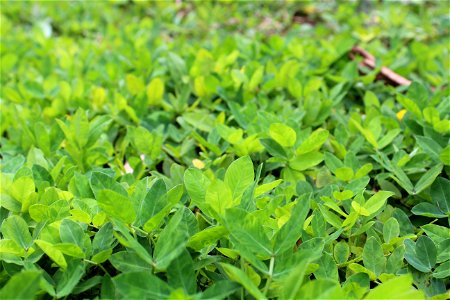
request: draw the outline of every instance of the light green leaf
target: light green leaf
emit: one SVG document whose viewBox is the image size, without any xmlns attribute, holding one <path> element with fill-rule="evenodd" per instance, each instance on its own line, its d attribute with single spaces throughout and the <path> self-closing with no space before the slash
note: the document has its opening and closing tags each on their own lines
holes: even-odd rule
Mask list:
<svg viewBox="0 0 450 300">
<path fill-rule="evenodd" d="M 245 190 L 253 183 L 254 177 L 254 173 L 253 164 L 249 156 L 245 156 L 238 159 L 231 163 L 227 170 L 225 174 L 224 182 L 230 189 L 232 193 L 232 199 L 237 200 L 241 198 Z"/>
<path fill-rule="evenodd" d="M 208 186 L 205 197 L 205 203 L 220 216 L 224 215 L 226 209 L 236 206 L 239 202 L 232 198 L 232 192 L 228 186 L 223 181 L 216 179 Z"/>
<path fill-rule="evenodd" d="M 394 195 L 394 193 L 393 192 L 385 191 L 379 191 L 370 198 L 367 201 L 363 206 L 371 215 L 375 213 L 379 210 L 385 205 L 388 198 Z"/>
<path fill-rule="evenodd" d="M 114 191 L 110 190 L 100 190 L 97 195 L 97 199 L 99 207 L 109 216 L 117 219 L 129 224 L 133 222 L 136 218 L 136 214 L 133 208 L 131 201 L 126 197 Z"/>
<path fill-rule="evenodd" d="M 36 293 L 40 290 L 41 272 L 36 270 L 28 270 L 15 274 L 3 287 L 0 291 L 0 299 L 22 300 L 35 299 Z"/>
<path fill-rule="evenodd" d="M 53 246 L 52 244 L 42 240 L 35 240 L 35 242 L 44 252 L 46 254 L 58 265 L 63 269 L 67 269 L 67 263 L 62 252 Z"/>
<path fill-rule="evenodd" d="M 419 291 L 413 287 L 412 282 L 413 284 L 411 275 L 407 274 L 407 275 L 398 276 L 382 284 L 371 290 L 364 299 L 367 300 L 371 299 L 375 300 L 382 299 L 425 299 L 423 292 Z"/>
<path fill-rule="evenodd" d="M 324 156 L 322 153 L 313 151 L 308 153 L 299 155 L 289 162 L 289 166 L 293 169 L 299 171 L 303 171 L 307 169 L 311 168 L 317 165 L 323 161 Z"/>
<path fill-rule="evenodd" d="M 339 167 L 341 168 L 337 168 L 334 172 L 336 176 L 339 180 L 345 181 L 349 181 L 354 177 L 354 173 L 352 169 L 348 167 Z"/>
<path fill-rule="evenodd" d="M 164 82 L 161 78 L 157 78 L 152 79 L 152 80 L 147 87 L 146 91 L 148 103 L 150 105 L 160 105 L 162 102 L 163 97 L 164 93 Z"/>
<path fill-rule="evenodd" d="M 270 126 L 269 130 L 269 134 L 271 138 L 279 144 L 284 147 L 291 147 L 295 144 L 296 140 L 296 132 L 290 127 L 284 124 L 280 123 L 272 123 Z"/>
<path fill-rule="evenodd" d="M 29 232 L 27 223 L 21 217 L 16 215 L 13 215 L 4 220 L 1 229 L 4 238 L 13 240 L 21 247 L 26 250 L 30 247 L 32 242 L 32 238 L 30 232 Z"/>
<path fill-rule="evenodd" d="M 227 230 L 225 227 L 221 226 L 213 226 L 202 230 L 191 237 L 190 238 L 187 244 L 187 246 L 197 251 L 199 251 L 205 247 L 213 244 L 217 242 L 218 239 L 227 234 Z"/>
<path fill-rule="evenodd" d="M 305 154 L 312 151 L 317 151 L 326 141 L 328 139 L 329 133 L 327 130 L 320 128 L 311 133 L 311 135 L 297 148 L 296 153 L 298 155 Z"/>
</svg>

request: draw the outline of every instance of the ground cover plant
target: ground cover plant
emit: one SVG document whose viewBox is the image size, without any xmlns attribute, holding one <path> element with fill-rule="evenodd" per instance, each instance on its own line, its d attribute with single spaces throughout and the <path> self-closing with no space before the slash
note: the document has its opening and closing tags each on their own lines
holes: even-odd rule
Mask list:
<svg viewBox="0 0 450 300">
<path fill-rule="evenodd" d="M 140 2 L 136 1 L 90 2 L 10 2 L 1 2 L 1 118 L 0 299 L 447 299 L 450 273 L 449 89 L 449 26 L 448 1 L 261 2 Z M 367 61 L 351 49 L 357 45 L 376 59 Z M 409 81 L 388 81 L 386 69 Z"/>
</svg>

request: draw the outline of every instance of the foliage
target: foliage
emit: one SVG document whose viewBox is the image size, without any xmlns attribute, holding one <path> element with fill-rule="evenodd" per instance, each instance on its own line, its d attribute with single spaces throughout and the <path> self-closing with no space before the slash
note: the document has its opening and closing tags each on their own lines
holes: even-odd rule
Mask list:
<svg viewBox="0 0 450 300">
<path fill-rule="evenodd" d="M 190 2 L 186 3 L 114 1 L 110 3 L 92 2 L 9 2 L 1 5 L 1 120 L 0 299 L 55 299 L 60 298 L 139 299 L 446 299 L 450 273 L 449 91 L 448 86 L 449 16 L 446 2 L 379 3 L 374 1 L 333 2 Z M 347 53 L 357 43 L 377 58 L 376 70 L 360 69 Z M 408 87 L 391 87 L 375 76 L 383 65 L 415 81 Z"/>
</svg>

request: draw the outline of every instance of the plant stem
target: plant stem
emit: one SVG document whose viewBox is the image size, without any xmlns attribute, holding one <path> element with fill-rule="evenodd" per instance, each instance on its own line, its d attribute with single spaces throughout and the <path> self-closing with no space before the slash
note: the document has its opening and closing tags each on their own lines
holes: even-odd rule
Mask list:
<svg viewBox="0 0 450 300">
<path fill-rule="evenodd" d="M 267 280 L 266 284 L 264 288 L 264 295 L 267 295 L 268 290 L 272 280 L 275 258 L 273 255 L 270 260 L 269 271 L 269 278 Z"/>
</svg>

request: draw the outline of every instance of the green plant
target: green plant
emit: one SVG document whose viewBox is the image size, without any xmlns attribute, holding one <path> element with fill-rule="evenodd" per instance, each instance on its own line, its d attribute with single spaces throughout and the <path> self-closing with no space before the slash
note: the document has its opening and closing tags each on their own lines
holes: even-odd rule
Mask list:
<svg viewBox="0 0 450 300">
<path fill-rule="evenodd" d="M 447 299 L 450 270 L 449 190 L 450 138 L 448 71 L 448 13 L 445 1 L 406 4 L 363 1 L 343 3 L 317 2 L 224 3 L 211 1 L 179 3 L 127 1 L 111 1 L 115 3 L 87 2 L 36 3 L 4 2 L 1 7 L 1 55 L 0 276 L 0 299 L 371 299 Z M 375 70 L 366 70 L 347 55 L 356 42 L 378 58 Z M 414 81 L 409 87 L 394 87 L 376 78 L 383 65 Z"/>
</svg>

